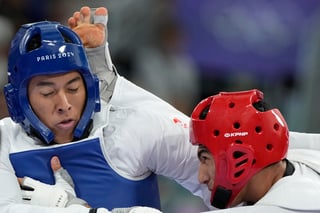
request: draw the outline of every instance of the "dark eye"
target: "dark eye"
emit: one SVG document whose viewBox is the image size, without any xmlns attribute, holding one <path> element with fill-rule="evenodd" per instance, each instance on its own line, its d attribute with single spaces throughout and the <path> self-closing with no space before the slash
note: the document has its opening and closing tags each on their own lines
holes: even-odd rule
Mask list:
<svg viewBox="0 0 320 213">
<path fill-rule="evenodd" d="M 201 155 L 199 158 L 199 160 L 201 163 L 205 163 L 209 158 L 205 155 Z"/>
<path fill-rule="evenodd" d="M 69 88 L 68 90 L 72 93 L 76 93 L 79 89 L 79 87 L 75 87 L 77 88 Z"/>
<path fill-rule="evenodd" d="M 48 91 L 44 92 L 41 92 L 41 95 L 45 97 L 49 97 L 49 96 L 54 94 L 54 91 Z"/>
<path fill-rule="evenodd" d="M 53 93 L 49 93 L 45 94 L 41 94 L 45 97 L 47 97 L 51 95 Z"/>
</svg>

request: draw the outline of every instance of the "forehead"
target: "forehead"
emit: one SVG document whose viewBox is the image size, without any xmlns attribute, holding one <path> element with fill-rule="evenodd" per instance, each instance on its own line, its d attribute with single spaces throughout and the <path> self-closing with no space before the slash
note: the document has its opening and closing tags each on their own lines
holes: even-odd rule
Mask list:
<svg viewBox="0 0 320 213">
<path fill-rule="evenodd" d="M 43 75 L 35 76 L 30 79 L 29 84 L 29 85 L 36 84 L 36 83 L 46 81 L 51 82 L 55 82 L 60 83 L 67 82 L 75 78 L 79 78 L 78 77 L 82 78 L 81 74 L 79 72 L 75 71 L 71 71 L 71 72 L 57 74 Z"/>
<path fill-rule="evenodd" d="M 200 151 L 209 152 L 208 148 L 205 146 L 200 144 L 198 147 L 198 153 Z"/>
</svg>

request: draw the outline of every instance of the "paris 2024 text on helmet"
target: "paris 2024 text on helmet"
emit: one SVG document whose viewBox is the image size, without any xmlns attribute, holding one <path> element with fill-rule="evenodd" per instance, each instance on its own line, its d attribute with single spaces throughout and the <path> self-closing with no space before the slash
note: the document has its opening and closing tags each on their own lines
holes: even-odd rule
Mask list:
<svg viewBox="0 0 320 213">
<path fill-rule="evenodd" d="M 82 75 L 86 86 L 86 95 L 87 99 L 82 116 L 74 131 L 74 136 L 75 140 L 82 138 L 88 132 L 91 125 L 94 112 L 100 111 L 99 81 L 97 77 L 91 73 L 85 51 L 81 41 L 77 34 L 67 27 L 55 22 L 43 21 L 34 23 L 22 25 L 12 41 L 8 59 L 8 83 L 4 89 L 6 99 L 9 113 L 11 118 L 22 126 L 28 134 L 37 136 L 43 141 L 48 144 L 52 142 L 54 138 L 53 132 L 42 123 L 33 111 L 28 100 L 27 89 L 29 80 L 33 77 L 38 75 L 61 74 L 76 70 Z"/>
<path fill-rule="evenodd" d="M 205 99 L 198 104 L 194 110 L 191 117 L 190 133 L 191 141 L 194 145 L 202 145 L 208 148 L 212 155 L 215 162 L 215 171 L 214 184 L 211 197 L 211 201 L 212 205 L 218 208 L 226 208 L 230 204 L 245 185 L 256 173 L 267 166 L 284 159 L 286 157 L 288 148 L 288 128 L 286 122 L 278 109 L 270 109 L 263 100 L 263 93 L 255 89 L 253 90 L 234 92 L 222 92 L 217 95 Z"/>
</svg>

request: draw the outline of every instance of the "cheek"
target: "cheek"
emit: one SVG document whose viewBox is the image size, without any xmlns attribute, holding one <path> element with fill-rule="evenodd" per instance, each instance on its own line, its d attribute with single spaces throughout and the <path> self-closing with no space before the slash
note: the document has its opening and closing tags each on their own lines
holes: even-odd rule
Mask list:
<svg viewBox="0 0 320 213">
<path fill-rule="evenodd" d="M 37 94 L 39 93 L 31 88 L 34 88 L 32 87 L 28 89 L 28 98 L 30 105 L 34 112 L 34 113 L 38 115 L 42 110 L 41 109 L 43 108 L 42 105 L 43 102 L 41 97 Z"/>
<path fill-rule="evenodd" d="M 201 175 L 205 174 L 206 170 L 205 166 L 201 163 L 200 163 L 198 171 L 199 176 L 203 176 Z"/>
<path fill-rule="evenodd" d="M 215 177 L 215 167 L 214 163 L 212 163 L 208 165 L 208 172 L 211 179 L 214 179 Z"/>
<path fill-rule="evenodd" d="M 84 92 L 82 92 L 78 94 L 74 100 L 73 108 L 74 107 L 75 107 L 81 111 L 82 112 L 85 106 L 86 102 L 86 93 Z"/>
<path fill-rule="evenodd" d="M 52 117 L 53 106 L 52 102 L 44 101 L 43 99 L 39 98 L 35 100 L 29 99 L 31 100 L 29 100 L 34 113 L 39 119 L 44 124 L 49 127 L 50 127 L 50 120 Z"/>
<path fill-rule="evenodd" d="M 30 98 L 30 103 L 32 108 L 34 112 L 41 120 L 49 115 L 49 112 L 52 111 L 53 105 L 51 101 L 50 102 L 42 100 L 43 99 L 39 98 L 36 100 L 31 100 Z"/>
<path fill-rule="evenodd" d="M 29 95 L 29 101 L 32 108 L 35 113 L 39 116 L 44 112 L 45 112 L 53 105 L 44 100 L 40 96 L 36 95 L 32 94 L 34 95 Z"/>
<path fill-rule="evenodd" d="M 201 162 L 198 169 L 198 179 L 200 183 L 205 183 L 207 180 L 207 172 L 205 167 Z"/>
</svg>

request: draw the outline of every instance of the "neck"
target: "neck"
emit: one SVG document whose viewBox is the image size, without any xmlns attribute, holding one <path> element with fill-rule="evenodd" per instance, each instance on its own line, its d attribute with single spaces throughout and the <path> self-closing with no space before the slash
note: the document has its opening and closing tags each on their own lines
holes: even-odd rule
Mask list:
<svg viewBox="0 0 320 213">
<path fill-rule="evenodd" d="M 264 196 L 277 181 L 283 177 L 285 171 L 287 166 L 285 161 L 281 161 L 276 163 L 275 163 L 263 169 L 259 172 L 253 176 L 243 189 L 240 191 L 242 192 L 238 193 L 244 195 L 239 197 L 243 201 L 241 202 L 245 202 L 249 204 L 254 204 Z"/>
</svg>

